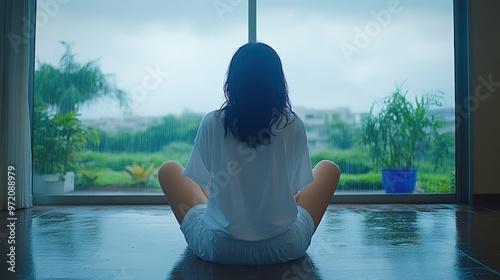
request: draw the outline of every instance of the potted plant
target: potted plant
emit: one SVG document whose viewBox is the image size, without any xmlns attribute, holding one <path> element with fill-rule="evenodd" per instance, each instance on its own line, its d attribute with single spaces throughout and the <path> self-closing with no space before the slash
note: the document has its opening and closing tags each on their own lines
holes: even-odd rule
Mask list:
<svg viewBox="0 0 500 280">
<path fill-rule="evenodd" d="M 98 134 L 92 128 L 84 127 L 81 122 L 77 117 L 78 115 L 75 110 L 64 115 L 56 114 L 50 114 L 46 108 L 42 106 L 36 106 L 34 112 L 35 127 L 33 139 L 33 166 L 35 174 L 34 178 L 35 184 L 35 194 L 59 194 L 74 190 L 74 181 L 75 173 L 69 170 L 76 169 L 75 158 L 75 154 L 83 148 L 84 144 L 88 141 L 95 143 L 99 142 Z"/>
<path fill-rule="evenodd" d="M 384 99 L 382 103 L 376 101 L 372 106 L 369 115 L 362 120 L 363 134 L 363 143 L 368 146 L 373 163 L 382 170 L 382 183 L 387 193 L 414 193 L 418 173 L 417 163 L 421 158 L 433 156 L 437 167 L 442 163 L 442 158 L 446 152 L 445 145 L 445 140 L 440 131 L 444 122 L 429 112 L 430 109 L 442 107 L 442 93 L 427 94 L 420 98 L 415 98 L 415 105 L 406 99 L 407 91 L 403 92 L 400 87 L 396 87 L 391 96 Z"/>
</svg>

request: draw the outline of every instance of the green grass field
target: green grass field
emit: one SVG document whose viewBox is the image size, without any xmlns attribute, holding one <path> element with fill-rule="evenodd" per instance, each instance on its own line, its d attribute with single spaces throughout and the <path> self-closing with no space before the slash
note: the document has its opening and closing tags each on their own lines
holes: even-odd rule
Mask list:
<svg viewBox="0 0 500 280">
<path fill-rule="evenodd" d="M 184 143 L 174 143 L 165 147 L 161 152 L 151 153 L 121 153 L 117 154 L 86 151 L 79 154 L 77 159 L 85 169 L 93 170 L 97 177 L 92 183 L 81 184 L 82 180 L 78 180 L 82 175 L 77 173 L 77 186 L 81 189 L 90 188 L 94 189 L 119 187 L 125 189 L 129 188 L 136 189 L 160 189 L 156 173 L 146 174 L 148 178 L 141 184 L 134 183 L 131 178 L 124 170 L 135 162 L 140 168 L 137 172 L 144 172 L 141 168 L 153 164 L 155 172 L 166 160 L 175 160 L 185 165 L 188 161 L 191 150 L 191 145 Z M 322 159 L 328 159 L 334 161 L 340 166 L 342 173 L 338 188 L 339 191 L 365 191 L 382 190 L 381 173 L 371 167 L 368 155 L 358 150 L 326 150 L 310 154 L 313 166 Z M 450 164 L 435 171 L 432 163 L 423 162 L 418 176 L 417 185 L 420 191 L 427 193 L 449 193 L 455 191 L 453 169 Z"/>
</svg>

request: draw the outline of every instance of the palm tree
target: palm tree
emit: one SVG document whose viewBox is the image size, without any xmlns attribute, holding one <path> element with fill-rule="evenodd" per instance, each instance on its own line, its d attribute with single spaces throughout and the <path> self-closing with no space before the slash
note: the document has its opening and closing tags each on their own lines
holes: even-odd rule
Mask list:
<svg viewBox="0 0 500 280">
<path fill-rule="evenodd" d="M 104 97 L 116 98 L 119 102 L 120 106 L 127 106 L 129 101 L 125 92 L 115 86 L 114 82 L 110 79 L 111 75 L 103 73 L 95 60 L 84 63 L 80 63 L 75 60 L 75 56 L 72 52 L 70 44 L 62 42 L 66 49 L 60 60 L 58 67 L 45 63 L 40 63 L 39 68 L 35 73 L 35 94 L 41 97 L 41 102 L 45 105 L 54 107 L 60 115 L 65 115 L 74 110 L 78 111 L 83 104 L 88 104 L 94 102 Z"/>
</svg>

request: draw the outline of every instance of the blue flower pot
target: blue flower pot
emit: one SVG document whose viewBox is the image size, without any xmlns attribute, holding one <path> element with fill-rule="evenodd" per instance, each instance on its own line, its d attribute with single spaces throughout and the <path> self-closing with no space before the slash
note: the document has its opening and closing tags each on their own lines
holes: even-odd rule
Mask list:
<svg viewBox="0 0 500 280">
<path fill-rule="evenodd" d="M 413 193 L 415 189 L 417 178 L 418 169 L 382 169 L 382 183 L 386 193 Z"/>
</svg>

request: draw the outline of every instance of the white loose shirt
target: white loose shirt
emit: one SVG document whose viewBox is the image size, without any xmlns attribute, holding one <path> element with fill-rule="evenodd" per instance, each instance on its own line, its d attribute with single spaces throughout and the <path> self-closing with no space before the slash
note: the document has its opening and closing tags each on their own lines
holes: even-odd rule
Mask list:
<svg viewBox="0 0 500 280">
<path fill-rule="evenodd" d="M 304 124 L 298 117 L 290 116 L 296 119 L 281 129 L 274 127 L 273 132 L 276 136 L 272 137 L 271 143 L 253 148 L 244 143 L 238 142 L 230 132 L 226 138 L 223 122 L 224 112 L 217 116 L 214 110 L 205 116 L 201 122 L 189 161 L 183 174 L 191 178 L 204 189 L 210 192 L 207 205 L 207 209 L 203 217 L 204 221 L 210 229 L 234 239 L 254 241 L 273 237 L 285 231 L 289 225 L 296 220 L 297 208 L 293 195 L 314 180 L 313 177 Z"/>
</svg>

